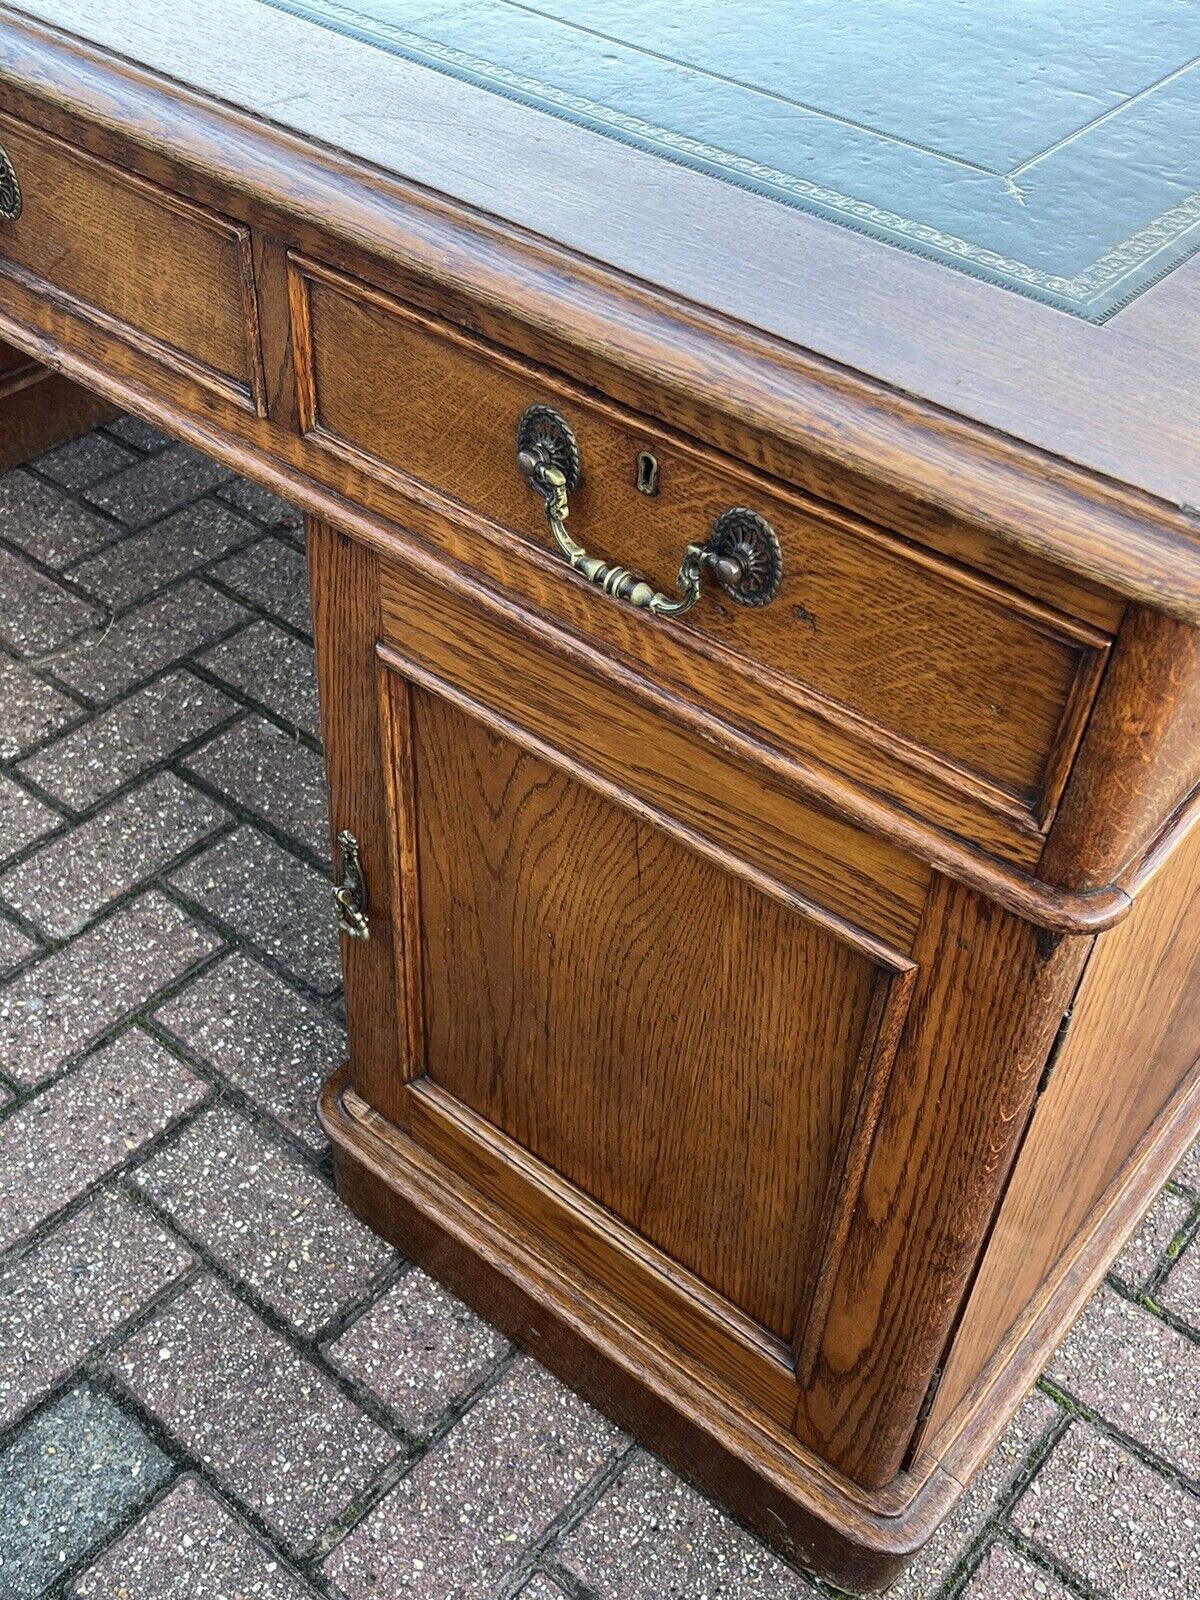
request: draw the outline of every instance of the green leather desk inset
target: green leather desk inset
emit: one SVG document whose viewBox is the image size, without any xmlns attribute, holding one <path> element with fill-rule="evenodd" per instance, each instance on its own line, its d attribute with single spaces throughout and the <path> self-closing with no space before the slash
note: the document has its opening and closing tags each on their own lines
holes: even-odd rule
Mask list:
<svg viewBox="0 0 1200 1600">
<path fill-rule="evenodd" d="M 1195 12 L 1173 0 L 1071 0 L 1055 6 L 984 0 L 949 7 L 944 0 L 810 0 L 803 4 L 750 0 L 736 6 L 668 0 L 468 0 L 446 5 L 417 0 L 265 0 L 272 4 L 627 142 L 1099 321 L 1179 264 L 1200 243 L 1200 196 L 1190 182 L 1200 156 L 1200 60 Z"/>
</svg>

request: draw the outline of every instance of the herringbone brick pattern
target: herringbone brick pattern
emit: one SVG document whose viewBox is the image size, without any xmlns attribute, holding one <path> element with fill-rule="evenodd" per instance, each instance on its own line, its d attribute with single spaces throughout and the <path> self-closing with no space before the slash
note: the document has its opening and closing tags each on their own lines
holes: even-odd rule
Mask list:
<svg viewBox="0 0 1200 1600">
<path fill-rule="evenodd" d="M 77 1596 L 114 1600 L 514 1597 L 530 1600 L 784 1600 L 827 1591 L 781 1561 L 359 1225 L 337 1202 L 312 1102 L 342 1050 L 337 954 L 329 916 L 323 783 L 299 520 L 281 503 L 129 419 L 0 478 L 0 1600 Z M 1185 1600 L 1200 1584 L 1200 1155 L 1179 1172 L 950 1523 L 895 1592 L 906 1600 L 1127 1596 Z"/>
</svg>

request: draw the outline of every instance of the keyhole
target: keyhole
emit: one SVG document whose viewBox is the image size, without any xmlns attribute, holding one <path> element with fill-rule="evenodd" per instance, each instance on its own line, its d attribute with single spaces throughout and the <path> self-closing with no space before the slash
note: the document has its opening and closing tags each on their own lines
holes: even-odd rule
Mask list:
<svg viewBox="0 0 1200 1600">
<path fill-rule="evenodd" d="M 635 481 L 638 492 L 648 496 L 654 496 L 658 493 L 659 465 L 655 456 L 650 451 L 643 451 L 637 456 Z"/>
</svg>

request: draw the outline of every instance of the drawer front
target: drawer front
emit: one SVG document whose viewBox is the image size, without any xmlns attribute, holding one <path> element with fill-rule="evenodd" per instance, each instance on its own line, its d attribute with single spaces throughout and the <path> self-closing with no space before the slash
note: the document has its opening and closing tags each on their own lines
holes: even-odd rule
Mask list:
<svg viewBox="0 0 1200 1600">
<path fill-rule="evenodd" d="M 10 117 L 0 115 L 0 139 L 19 181 L 23 206 L 17 220 L 0 222 L 0 274 L 12 274 L 158 361 L 261 416 L 265 411 L 249 230 Z"/>
<path fill-rule="evenodd" d="M 794 1363 L 842 1189 L 869 1134 L 862 1107 L 877 1104 L 912 988 L 911 946 L 929 881 L 918 864 L 712 759 L 523 632 L 520 626 L 407 573 L 383 574 L 380 673 L 393 810 L 394 903 L 402 908 L 400 991 L 406 998 L 408 1055 L 400 1125 L 789 1428 L 798 1400 Z"/>
<path fill-rule="evenodd" d="M 730 507 L 747 506 L 773 525 L 783 550 L 784 578 L 777 598 L 761 609 L 734 604 L 710 582 L 695 608 L 679 620 L 650 619 L 562 572 L 575 616 L 599 638 L 619 606 L 625 646 L 649 665 L 664 665 L 690 691 L 727 719 L 836 761 L 849 745 L 868 751 L 867 772 L 883 758 L 970 796 L 1032 832 L 1042 828 L 1057 797 L 1096 686 L 1107 644 L 1106 638 L 947 561 L 836 514 L 571 387 L 568 383 L 350 280 L 309 264 L 294 263 L 293 290 L 304 426 L 345 460 L 396 484 L 425 484 L 520 537 L 526 551 L 551 547 L 541 505 L 516 471 L 514 439 L 518 420 L 531 403 L 548 403 L 568 420 L 580 445 L 584 476 L 570 503 L 569 532 L 592 554 L 647 575 L 657 587 L 670 592 L 686 544 L 707 539 L 716 518 Z M 659 465 L 655 495 L 638 492 L 637 457 L 648 450 Z"/>
</svg>

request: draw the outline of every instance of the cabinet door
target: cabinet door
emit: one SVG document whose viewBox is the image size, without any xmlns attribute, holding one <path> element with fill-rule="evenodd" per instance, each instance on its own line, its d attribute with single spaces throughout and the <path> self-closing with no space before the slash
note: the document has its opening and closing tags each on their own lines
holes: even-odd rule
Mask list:
<svg viewBox="0 0 1200 1600">
<path fill-rule="evenodd" d="M 450 593 L 384 577 L 380 693 L 393 814 L 394 902 L 401 907 L 400 982 L 406 1013 L 400 1127 L 784 1423 L 796 1409 L 793 1358 L 867 1104 L 889 1062 L 913 972 L 905 952 L 817 902 L 811 889 L 856 883 L 862 901 L 896 932 L 918 913 L 923 882 L 893 877 L 887 848 L 858 837 L 742 770 L 503 623 L 465 612 Z"/>
</svg>

